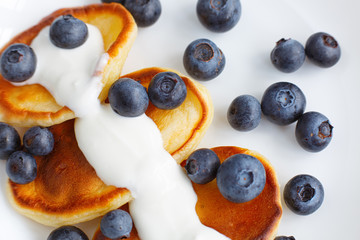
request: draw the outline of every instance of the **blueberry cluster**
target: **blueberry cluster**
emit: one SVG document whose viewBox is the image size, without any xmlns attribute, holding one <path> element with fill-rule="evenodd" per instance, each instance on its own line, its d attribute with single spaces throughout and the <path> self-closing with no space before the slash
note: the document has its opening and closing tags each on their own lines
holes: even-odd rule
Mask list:
<svg viewBox="0 0 360 240">
<path fill-rule="evenodd" d="M 203 148 L 195 151 L 190 155 L 186 161 L 185 169 L 189 178 L 195 183 L 200 184 L 205 184 L 210 182 L 216 178 L 217 185 L 220 192 L 224 197 L 230 201 L 237 203 L 247 202 L 257 197 L 262 191 L 266 182 L 266 174 L 263 164 L 256 158 L 246 154 L 236 154 L 228 158 L 221 164 L 219 159 L 215 152 L 210 149 Z"/>
<path fill-rule="evenodd" d="M 231 126 L 240 131 L 247 131 L 255 128 L 260 120 L 261 112 L 270 121 L 278 125 L 288 125 L 297 121 L 295 132 L 296 139 L 302 148 L 311 152 L 318 152 L 327 147 L 331 140 L 333 127 L 330 123 L 327 117 L 320 113 L 312 111 L 304 113 L 306 104 L 306 98 L 300 88 L 293 84 L 288 82 L 279 82 L 273 84 L 267 88 L 262 97 L 261 104 L 253 97 L 248 95 L 243 95 L 236 98 L 231 104 L 228 110 L 228 120 Z M 301 174 L 290 180 L 285 186 L 283 194 L 286 205 L 294 212 L 301 215 L 307 215 L 316 211 L 322 204 L 324 197 L 324 190 L 321 182 L 311 175 Z M 292 237 L 280 236 L 276 239 L 295 239 Z"/>
<path fill-rule="evenodd" d="M 129 213 L 125 211 L 120 209 L 116 209 L 109 212 L 105 214 L 102 218 L 100 222 L 100 228 L 101 232 L 106 238 L 111 239 L 122 239 L 129 238 L 133 227 L 133 222 L 131 217 Z M 79 228 L 74 226 L 67 225 L 56 228 L 48 236 L 47 240 L 89 240 L 88 236 Z"/>
<path fill-rule="evenodd" d="M 133 227 L 133 222 L 131 217 L 129 213 L 125 211 L 120 209 L 116 209 L 109 212 L 105 214 L 102 218 L 100 222 L 100 228 L 101 232 L 106 238 L 111 239 L 122 239 L 129 238 Z M 47 240 L 90 240 L 87 236 L 82 230 L 74 226 L 67 225 L 56 228 L 48 236 Z"/>
<path fill-rule="evenodd" d="M 208 39 L 197 39 L 189 44 L 184 53 L 183 60 L 184 68 L 190 76 L 198 80 L 208 81 L 215 78 L 223 71 L 225 64 L 225 57 L 221 49 L 217 47 L 215 43 Z M 196 8 L 198 18 L 203 25 L 210 30 L 216 32 L 226 32 L 233 28 L 239 21 L 241 14 L 241 5 L 239 0 L 198 0 Z M 161 12 L 161 5 L 159 0 L 142 0 L 138 1 L 128 0 L 100 0 L 104 3 L 111 3 L 113 2 L 121 4 L 132 14 L 138 26 L 143 27 L 147 27 L 152 25 L 159 19 Z"/>
<path fill-rule="evenodd" d="M 109 90 L 108 97 L 110 105 L 115 112 L 122 116 L 129 117 L 137 117 L 144 113 L 147 109 L 150 101 L 155 107 L 162 109 L 167 110 L 175 109 L 180 106 L 184 101 L 187 95 L 187 89 L 185 83 L 179 75 L 173 72 L 162 72 L 155 75 L 151 80 L 147 90 L 138 82 L 129 78 L 121 78 L 113 83 Z"/>
<path fill-rule="evenodd" d="M 271 61 L 276 68 L 281 71 L 287 73 L 295 72 L 297 70 L 302 66 L 305 60 L 305 55 L 312 62 L 317 65 L 321 67 L 327 68 L 331 67 L 337 63 L 340 58 L 341 54 L 341 50 L 339 45 L 335 38 L 329 34 L 323 32 L 319 32 L 310 36 L 307 41 L 305 47 L 299 42 L 293 39 L 280 39 L 276 44 L 276 45 L 271 52 L 270 57 Z"/>
<path fill-rule="evenodd" d="M 197 0 L 196 11 L 198 18 L 202 25 L 211 31 L 216 32 L 226 32 L 233 28 L 239 21 L 241 16 L 241 4 L 239 0 Z M 102 3 L 118 3 L 123 5 L 132 15 L 135 21 L 139 27 L 147 27 L 153 25 L 160 17 L 162 10 L 161 4 L 159 0 L 101 0 Z"/>
<path fill-rule="evenodd" d="M 277 82 L 268 87 L 262 97 L 260 104 L 255 97 L 248 95 L 242 95 L 235 98 L 230 105 L 228 109 L 227 118 L 230 125 L 235 129 L 241 131 L 249 131 L 255 128 L 259 124 L 261 117 L 261 113 L 270 121 L 278 125 L 285 126 L 297 121 L 295 132 L 296 138 L 301 147 L 310 152 L 318 152 L 326 148 L 332 139 L 332 135 L 333 127 L 327 117 L 320 113 L 312 111 L 304 113 L 306 105 L 306 100 L 305 96 L 299 87 L 289 82 Z"/>
<path fill-rule="evenodd" d="M 23 148 L 22 148 L 19 134 L 15 128 L 5 123 L 0 123 L 0 153 L 1 159 L 7 159 L 6 166 L 6 171 L 10 180 L 18 184 L 26 184 L 35 180 L 37 173 L 37 164 L 34 156 L 43 156 L 48 154 L 53 150 L 54 144 L 54 139 L 52 134 L 49 129 L 37 126 L 31 128 L 26 131 L 23 137 Z"/>
<path fill-rule="evenodd" d="M 184 68 L 190 76 L 198 80 L 208 81 L 215 78 L 223 71 L 225 64 L 225 56 L 221 50 L 210 39 L 197 39 L 190 43 L 184 52 L 183 59 Z M 208 29 L 215 32 L 226 32 L 233 28 L 239 21 L 241 14 L 241 5 L 239 0 L 198 0 L 196 7 L 197 15 L 201 23 Z M 145 27 L 152 25 L 157 21 L 161 13 L 161 5 L 159 0 L 143 0 L 139 1 L 125 0 L 100 0 L 104 3 L 109 3 L 113 2 L 121 4 L 132 14 L 138 26 Z"/>
</svg>

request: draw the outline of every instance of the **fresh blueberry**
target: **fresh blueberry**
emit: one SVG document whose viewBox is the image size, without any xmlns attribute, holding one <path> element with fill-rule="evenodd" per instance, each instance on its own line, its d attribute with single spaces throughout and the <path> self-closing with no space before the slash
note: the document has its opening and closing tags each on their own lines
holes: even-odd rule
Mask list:
<svg viewBox="0 0 360 240">
<path fill-rule="evenodd" d="M 235 129 L 241 131 L 249 131 L 255 128 L 259 125 L 261 118 L 261 106 L 258 100 L 254 97 L 250 95 L 242 95 L 235 98 L 230 105 L 228 109 L 227 116 L 228 121 L 231 126 Z"/>
<path fill-rule="evenodd" d="M 278 236 L 273 240 L 294 240 L 296 239 L 292 236 L 286 237 L 288 236 Z"/>
<path fill-rule="evenodd" d="M 297 123 L 295 132 L 296 138 L 299 144 L 306 150 L 312 152 L 318 152 L 326 148 L 330 142 L 332 138 L 333 132 L 333 127 L 330 123 L 327 117 L 320 113 L 316 112 L 307 112 L 300 117 Z"/>
<path fill-rule="evenodd" d="M 36 178 L 37 174 L 37 164 L 35 159 L 31 154 L 21 151 L 17 151 L 13 153 L 9 156 L 9 157 L 6 164 L 6 170 L 7 174 L 11 181 L 18 184 L 26 184 L 33 181 Z"/>
<path fill-rule="evenodd" d="M 185 83 L 179 75 L 173 72 L 162 72 L 155 75 L 150 82 L 148 89 L 148 93 L 150 101 L 158 108 L 163 109 L 173 109 L 181 105 L 185 99 L 187 94 L 187 91 Z"/>
<path fill-rule="evenodd" d="M 237 203 L 247 202 L 257 197 L 261 193 L 264 188 L 266 181 L 266 173 L 264 168 L 262 164 L 259 160 L 252 156 L 244 154 L 235 154 L 224 161 L 219 168 L 216 179 L 217 179 L 217 184 L 220 191 L 223 196 L 230 201 Z"/>
<path fill-rule="evenodd" d="M 72 49 L 80 46 L 87 40 L 88 34 L 88 29 L 86 24 L 82 21 L 76 18 L 71 15 L 64 15 L 59 17 L 54 20 L 50 27 L 50 39 L 52 43 L 56 46 L 60 48 L 68 49 Z"/>
<path fill-rule="evenodd" d="M 33 50 L 30 46 L 20 43 L 15 43 L 6 48 L 4 52 L 2 53 L 0 61 L 0 72 L 3 77 L 7 80 L 13 82 L 22 82 L 32 77 L 36 69 L 37 59 L 35 54 Z"/>
<path fill-rule="evenodd" d="M 21 145 L 21 140 L 19 135 L 15 128 L 5 123 L 1 122 L 0 123 L 0 159 L 6 159 L 14 152 L 20 149 Z"/>
<path fill-rule="evenodd" d="M 215 152 L 210 149 L 204 148 L 195 151 L 189 156 L 186 162 L 185 168 L 188 176 L 192 181 L 198 184 L 205 184 L 211 181 L 216 178 L 217 171 L 220 165 L 220 161 L 218 157 Z"/>
<path fill-rule="evenodd" d="M 239 0 L 198 0 L 197 5 L 197 15 L 201 23 L 208 29 L 214 32 L 224 32 L 228 31 L 234 27 L 238 22 L 240 18 L 241 14 L 241 5 Z"/>
<path fill-rule="evenodd" d="M 281 71 L 286 73 L 290 73 L 295 71 L 299 69 L 303 64 L 305 60 L 305 51 L 303 45 L 297 41 L 292 39 L 280 39 L 276 44 L 276 45 L 272 51 L 270 57 L 273 64 L 277 69 Z"/>
<path fill-rule="evenodd" d="M 310 36 L 306 43 L 305 47 L 305 51 L 307 58 L 317 65 L 326 68 L 331 67 L 336 64 L 339 60 L 341 55 L 341 51 L 340 47 L 338 43 L 333 36 L 323 32 L 319 32 Z"/>
<path fill-rule="evenodd" d="M 198 80 L 210 80 L 216 77 L 223 71 L 226 61 L 225 56 L 221 50 L 217 47 L 215 43 L 207 39 L 197 39 L 189 44 L 186 49 L 183 56 L 183 61 L 184 67 L 189 75 Z"/>
<path fill-rule="evenodd" d="M 131 216 L 125 211 L 118 209 L 117 209 L 107 213 L 107 214 L 102 217 L 100 224 L 100 228 L 103 235 L 110 239 L 127 238 L 129 237 L 132 229 L 133 224 Z"/>
<path fill-rule="evenodd" d="M 287 125 L 292 123 L 296 121 L 303 113 L 305 109 L 306 105 L 306 100 L 304 95 L 300 88 L 294 84 L 287 82 L 279 82 L 273 84 L 267 88 L 263 95 L 261 102 L 261 108 L 264 115 L 272 122 L 279 125 Z"/>
<path fill-rule="evenodd" d="M 314 177 L 310 175 L 302 174 L 303 175 L 298 175 L 289 180 L 289 182 L 285 185 L 284 190 L 284 199 L 287 206 L 295 213 L 301 215 L 308 215 L 316 211 L 321 205 L 323 201 L 324 197 L 324 190 L 322 185 L 320 181 Z"/>
<path fill-rule="evenodd" d="M 26 131 L 23 137 L 23 143 L 26 150 L 30 153 L 37 156 L 43 156 L 48 154 L 53 150 L 54 144 L 54 139 L 53 135 L 49 129 L 44 127 L 36 126 L 31 128 Z"/>
<path fill-rule="evenodd" d="M 89 239 L 84 232 L 80 229 L 74 226 L 62 226 L 52 231 L 48 237 L 47 240 L 89 240 Z"/>
<path fill-rule="evenodd" d="M 161 14 L 161 10 L 162 10 L 160 1 L 158 0 L 124 0 L 123 2 L 124 7 L 131 13 L 135 20 L 135 21 L 139 27 L 147 27 L 155 23 L 159 18 Z"/>
<path fill-rule="evenodd" d="M 117 113 L 122 116 L 129 117 L 136 117 L 142 115 L 146 110 L 148 106 L 149 102 L 149 98 L 145 88 L 138 82 L 132 79 L 128 78 L 121 78 L 113 83 L 109 90 L 108 98 L 111 106 L 113 110 Z"/>
</svg>

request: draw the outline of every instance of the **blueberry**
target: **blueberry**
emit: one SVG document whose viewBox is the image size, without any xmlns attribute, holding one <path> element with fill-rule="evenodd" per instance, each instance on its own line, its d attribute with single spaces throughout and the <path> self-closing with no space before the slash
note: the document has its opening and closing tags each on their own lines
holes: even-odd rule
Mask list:
<svg viewBox="0 0 360 240">
<path fill-rule="evenodd" d="M 19 135 L 15 128 L 5 123 L 1 122 L 0 123 L 0 159 L 6 159 L 14 152 L 20 149 L 21 145 L 21 140 Z"/>
<path fill-rule="evenodd" d="M 305 109 L 306 105 L 306 100 L 304 95 L 300 88 L 294 84 L 287 82 L 279 82 L 273 84 L 267 88 L 263 95 L 261 102 L 261 108 L 264 115 L 272 122 L 279 125 L 287 125 L 292 123 L 296 121 L 303 113 Z"/>
<path fill-rule="evenodd" d="M 74 226 L 62 226 L 52 231 L 48 237 L 47 240 L 89 240 L 89 239 L 84 232 L 80 229 Z"/>
<path fill-rule="evenodd" d="M 37 156 L 43 156 L 48 154 L 53 150 L 54 144 L 54 139 L 53 135 L 49 129 L 44 127 L 36 126 L 31 128 L 26 131 L 23 137 L 23 143 L 26 150 L 30 153 Z"/>
<path fill-rule="evenodd" d="M 294 240 L 296 239 L 292 236 L 286 237 L 288 236 L 278 236 L 273 240 Z"/>
<path fill-rule="evenodd" d="M 3 77 L 7 80 L 13 82 L 22 82 L 32 77 L 35 72 L 36 68 L 37 60 L 36 56 L 33 50 L 30 46 L 20 43 L 15 43 L 6 48 L 4 52 L 2 53 L 0 61 L 0 72 Z"/>
<path fill-rule="evenodd" d="M 6 170 L 7 174 L 11 181 L 12 181 L 18 184 L 26 184 L 33 181 L 36 178 L 37 174 L 37 164 L 35 159 L 31 154 L 21 151 L 17 151 L 13 153 L 9 156 L 9 157 L 6 164 Z"/>
<path fill-rule="evenodd" d="M 261 193 L 264 188 L 266 181 L 266 173 L 264 168 L 262 164 L 259 160 L 252 156 L 244 154 L 235 154 L 224 161 L 221 165 L 218 170 L 217 177 L 217 184 L 220 191 L 223 196 L 230 201 L 237 203 L 241 203 L 249 201 L 257 197 Z"/>
<path fill-rule="evenodd" d="M 242 95 L 235 98 L 230 105 L 228 109 L 227 116 L 228 121 L 231 126 L 235 129 L 241 131 L 249 131 L 255 128 L 259 125 L 261 118 L 261 106 L 259 102 L 255 97 L 248 95 Z"/>
<path fill-rule="evenodd" d="M 197 15 L 201 23 L 208 29 L 214 32 L 224 32 L 228 31 L 234 27 L 238 22 L 240 18 L 241 14 L 241 5 L 239 0 L 198 0 L 197 5 Z"/>
<path fill-rule="evenodd" d="M 128 78 L 121 78 L 113 83 L 109 90 L 108 98 L 111 106 L 113 110 L 117 113 L 122 116 L 129 117 L 136 117 L 142 115 L 146 110 L 148 106 L 149 102 L 149 98 L 145 88 L 138 82 L 132 79 Z"/>
<path fill-rule="evenodd" d="M 276 45 L 272 51 L 270 57 L 273 64 L 277 69 L 281 71 L 286 73 L 290 73 L 295 71 L 299 69 L 303 64 L 305 60 L 305 50 L 302 44 L 295 40 L 291 39 L 280 39 L 276 44 Z"/>
<path fill-rule="evenodd" d="M 220 160 L 214 151 L 206 148 L 202 148 L 195 151 L 189 156 L 186 162 L 185 168 L 188 176 L 192 181 L 198 184 L 205 184 L 211 181 L 216 178 L 217 171 L 220 165 Z"/>
<path fill-rule="evenodd" d="M 336 64 L 339 60 L 341 55 L 341 51 L 340 47 L 338 43 L 333 36 L 323 32 L 319 32 L 310 36 L 306 43 L 305 47 L 305 51 L 307 58 L 317 65 L 326 68 L 331 67 Z"/>
<path fill-rule="evenodd" d="M 190 43 L 187 47 L 184 53 L 183 57 L 183 61 L 184 67 L 189 75 L 198 80 L 209 80 L 213 79 L 219 75 L 223 70 L 225 66 L 225 56 L 221 50 L 217 47 L 215 43 L 207 39 L 197 39 Z"/>
<path fill-rule="evenodd" d="M 333 127 L 330 123 L 327 117 L 320 113 L 316 112 L 307 112 L 301 116 L 297 123 L 295 132 L 296 138 L 299 144 L 306 150 L 312 152 L 318 152 L 326 148 L 330 142 L 332 138 L 333 132 Z"/>
<path fill-rule="evenodd" d="M 80 46 L 87 40 L 88 34 L 88 29 L 86 24 L 82 21 L 76 18 L 71 15 L 64 15 L 59 17 L 54 20 L 50 27 L 50 39 L 52 43 L 56 46 L 60 48 L 68 49 L 72 49 Z"/>
<path fill-rule="evenodd" d="M 285 185 L 284 192 L 284 200 L 287 206 L 295 213 L 301 215 L 308 215 L 316 211 L 321 205 L 323 201 L 324 197 L 324 190 L 322 185 L 319 180 L 310 175 L 302 174 L 296 176 L 289 180 L 289 182 Z"/>
<path fill-rule="evenodd" d="M 127 238 L 129 237 L 132 229 L 133 224 L 131 216 L 125 211 L 118 209 L 117 209 L 107 213 L 107 214 L 102 217 L 100 224 L 100 228 L 103 235 L 110 239 Z"/>
<path fill-rule="evenodd" d="M 163 109 L 173 109 L 181 105 L 185 99 L 187 94 L 187 91 L 185 83 L 179 75 L 173 72 L 162 72 L 155 75 L 150 82 L 148 89 L 148 93 L 150 101 L 158 108 Z"/>
<path fill-rule="evenodd" d="M 160 1 L 158 0 L 124 0 L 123 3 L 124 7 L 131 13 L 135 20 L 135 21 L 139 27 L 147 27 L 155 23 L 159 18 L 161 14 L 161 10 L 162 10 Z"/>
</svg>

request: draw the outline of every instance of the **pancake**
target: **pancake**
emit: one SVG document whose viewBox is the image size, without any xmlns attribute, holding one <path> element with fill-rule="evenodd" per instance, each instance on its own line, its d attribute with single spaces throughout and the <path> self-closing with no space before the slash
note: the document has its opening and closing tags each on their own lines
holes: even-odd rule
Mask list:
<svg viewBox="0 0 360 240">
<path fill-rule="evenodd" d="M 157 108 L 150 102 L 146 113 L 156 124 L 162 134 L 165 149 L 172 154 L 173 158 L 179 163 L 190 155 L 196 148 L 212 121 L 214 113 L 212 102 L 208 91 L 204 86 L 188 77 L 185 76 L 180 73 L 170 69 L 153 67 L 140 70 L 123 76 L 124 77 L 128 77 L 140 82 L 144 86 L 147 88 L 151 80 L 157 73 L 167 71 L 177 72 L 187 86 L 187 96 L 185 100 L 180 106 L 173 110 L 164 110 Z"/>
<path fill-rule="evenodd" d="M 0 50 L 0 54 L 10 45 L 14 43 L 22 43 L 30 45 L 32 41 L 44 27 L 51 25 L 54 19 L 59 16 L 69 14 L 97 27 L 100 31 L 102 35 L 104 43 L 104 51 L 110 56 L 107 64 L 101 72 L 97 72 L 94 74 L 102 74 L 103 89 L 99 96 L 99 100 L 104 100 L 111 85 L 121 74 L 122 67 L 136 37 L 137 31 L 137 27 L 134 20 L 129 12 L 120 4 L 112 3 L 114 4 L 95 4 L 82 7 L 68 8 L 61 9 L 56 11 L 44 18 L 36 25 L 23 32 L 16 36 Z M 6 122 L 15 126 L 28 127 L 36 125 L 49 126 L 74 118 L 74 114 L 69 108 L 58 105 L 52 95 L 43 87 L 37 84 L 21 86 L 14 86 L 0 75 L 0 121 Z"/>
<path fill-rule="evenodd" d="M 254 151 L 242 148 L 231 146 L 215 147 L 213 149 L 217 154 L 222 162 L 232 155 L 241 153 L 250 155 L 255 157 L 261 161 L 265 169 L 267 178 L 264 189 L 260 195 L 251 201 L 243 203 L 234 203 L 227 200 L 222 196 L 217 187 L 216 180 L 204 185 L 193 184 L 194 189 L 198 197 L 198 201 L 196 205 L 196 211 L 201 222 L 205 225 L 213 228 L 233 240 L 270 240 L 274 239 L 282 214 L 282 209 L 280 197 L 280 190 L 275 171 L 267 159 Z M 94 235 L 93 240 L 111 240 L 103 236 L 99 228 Z M 135 226 L 131 233 L 129 240 L 139 240 Z M 128 211 L 127 205 L 121 208 Z"/>
<path fill-rule="evenodd" d="M 14 208 L 24 215 L 40 223 L 51 226 L 57 226 L 73 224 L 93 219 L 104 214 L 109 211 L 118 208 L 132 199 L 131 193 L 126 189 L 105 185 L 88 162 L 77 145 L 74 132 L 74 120 L 69 120 L 49 128 L 54 136 L 55 142 L 54 149 L 48 156 L 36 157 L 38 168 L 38 176 L 33 182 L 23 185 L 15 184 L 9 180 L 7 189 L 8 197 Z M 181 106 L 172 110 L 160 110 L 150 104 L 146 113 L 158 126 L 164 140 L 164 147 L 175 159 L 179 163 L 187 157 L 197 146 L 203 135 L 211 123 L 213 115 L 213 109 L 209 95 L 204 87 L 189 78 L 182 76 L 187 88 L 187 97 Z M 126 75 L 126 77 L 131 77 L 147 87 L 153 75 L 168 69 L 149 68 Z"/>
</svg>

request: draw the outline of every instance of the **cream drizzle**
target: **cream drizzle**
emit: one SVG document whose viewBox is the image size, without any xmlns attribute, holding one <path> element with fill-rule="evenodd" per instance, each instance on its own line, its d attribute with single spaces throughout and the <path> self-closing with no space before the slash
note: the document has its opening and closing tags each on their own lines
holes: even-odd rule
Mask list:
<svg viewBox="0 0 360 240">
<path fill-rule="evenodd" d="M 195 210 L 197 198 L 190 181 L 182 169 L 164 149 L 161 134 L 155 123 L 144 114 L 134 118 L 128 118 L 117 115 L 108 104 L 101 104 L 97 98 L 102 88 L 101 75 L 93 75 L 94 71 L 97 74 L 107 61 L 107 55 L 103 53 L 103 47 L 101 34 L 95 27 L 88 25 L 90 31 L 88 40 L 81 46 L 76 49 L 68 50 L 55 47 L 49 40 L 48 28 L 43 29 L 37 38 L 33 40 L 32 46 L 38 58 L 38 65 L 35 75 L 24 84 L 39 83 L 47 88 L 59 104 L 67 106 L 74 111 L 77 117 L 75 123 L 75 134 L 80 148 L 101 179 L 107 184 L 129 188 L 134 198 L 130 203 L 130 212 L 132 216 L 140 237 L 145 240 L 219 240 L 228 238 L 214 230 L 201 224 Z"/>
</svg>

